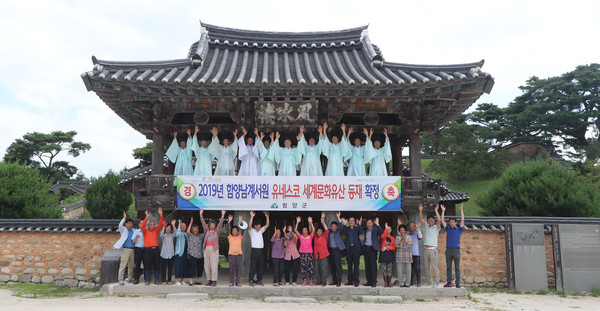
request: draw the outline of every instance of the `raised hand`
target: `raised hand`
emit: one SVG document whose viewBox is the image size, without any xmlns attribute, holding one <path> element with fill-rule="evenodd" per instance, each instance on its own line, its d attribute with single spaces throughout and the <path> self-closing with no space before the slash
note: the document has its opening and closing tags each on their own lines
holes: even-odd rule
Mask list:
<svg viewBox="0 0 600 311">
<path fill-rule="evenodd" d="M 244 137 L 245 136 L 247 135 L 247 131 L 245 127 L 242 127 L 242 131 Z M 235 131 L 234 134 L 235 136 Z"/>
<path fill-rule="evenodd" d="M 265 135 L 262 131 L 260 134 L 260 139 L 263 140 Z M 272 137 L 271 138 L 272 140 Z"/>
<path fill-rule="evenodd" d="M 234 139 L 237 138 L 238 130 L 239 129 L 236 129 L 233 131 Z"/>
<path fill-rule="evenodd" d="M 460 209 L 462 212 L 464 207 L 462 203 L 461 202 Z"/>
<path fill-rule="evenodd" d="M 243 216 L 240 215 L 238 218 L 238 223 L 242 223 L 243 221 Z"/>
<path fill-rule="evenodd" d="M 379 217 L 376 217 L 374 222 L 378 227 L 379 225 Z"/>
<path fill-rule="evenodd" d="M 372 128 L 370 128 L 369 133 L 369 138 L 372 137 L 373 133 L 374 133 L 374 129 Z"/>
<path fill-rule="evenodd" d="M 199 132 L 199 128 L 196 124 L 195 129 L 194 135 L 195 133 L 195 135 Z"/>
<path fill-rule="evenodd" d="M 188 128 L 186 131 L 186 133 L 189 135 L 187 136 L 191 136 L 191 130 Z"/>
<path fill-rule="evenodd" d="M 217 127 L 213 126 L 211 130 L 210 131 L 213 135 L 213 137 L 216 137 L 218 135 L 218 131 Z"/>
<path fill-rule="evenodd" d="M 321 212 L 321 220 L 324 220 L 326 216 L 326 214 L 323 210 L 323 212 Z"/>
<path fill-rule="evenodd" d="M 297 223 L 300 223 L 302 219 L 300 216 L 297 216 L 296 219 Z"/>
<path fill-rule="evenodd" d="M 280 133 L 277 131 L 275 135 L 277 141 L 280 137 Z"/>
<path fill-rule="evenodd" d="M 171 220 L 172 227 L 173 226 L 175 226 L 176 222 L 176 220 L 175 219 Z"/>
<path fill-rule="evenodd" d="M 341 218 L 341 212 L 337 211 L 339 212 L 336 212 L 336 216 L 338 219 L 339 221 Z"/>
<path fill-rule="evenodd" d="M 255 212 L 254 211 L 250 211 L 250 216 L 253 217 L 255 216 Z"/>
<path fill-rule="evenodd" d="M 418 222 L 416 225 L 416 229 L 419 230 L 420 230 L 421 224 L 421 222 Z"/>
<path fill-rule="evenodd" d="M 304 125 L 301 125 L 299 129 L 300 133 L 304 133 L 305 129 Z"/>
<path fill-rule="evenodd" d="M 368 131 L 368 129 L 367 128 L 363 128 L 363 132 L 366 137 L 369 138 Z"/>
<path fill-rule="evenodd" d="M 199 214 L 202 219 L 203 217 L 204 209 L 200 209 Z"/>
<path fill-rule="evenodd" d="M 225 209 L 224 211 L 223 209 L 221 212 L 221 218 L 225 218 L 224 217 L 226 213 Z"/>
<path fill-rule="evenodd" d="M 173 132 L 173 137 L 176 138 L 177 138 L 178 133 L 177 132 Z"/>
<path fill-rule="evenodd" d="M 353 129 L 354 128 L 350 127 L 348 128 L 348 132 L 347 132 L 349 136 L 352 132 L 353 134 Z"/>
<path fill-rule="evenodd" d="M 123 215 L 124 220 L 126 218 L 127 218 L 126 212 L 124 210 Z"/>
<path fill-rule="evenodd" d="M 328 125 L 326 121 L 323 125 L 323 130 L 326 131 L 328 127 Z"/>
<path fill-rule="evenodd" d="M 403 224 L 403 223 L 402 219 L 400 217 L 397 219 L 398 225 L 399 226 Z"/>
<path fill-rule="evenodd" d="M 444 213 L 446 209 L 445 205 L 441 204 L 443 205 L 440 205 L 441 210 L 442 210 Z"/>
<path fill-rule="evenodd" d="M 255 128 L 254 131 L 255 136 L 258 137 L 259 137 L 259 132 L 258 128 Z"/>
<path fill-rule="evenodd" d="M 385 137 L 388 138 L 388 132 L 387 128 L 384 128 L 383 132 L 384 132 Z"/>
<path fill-rule="evenodd" d="M 292 225 L 288 225 L 287 227 L 289 232 L 292 232 Z"/>
<path fill-rule="evenodd" d="M 363 219 L 363 217 L 361 216 L 358 222 L 359 225 L 362 225 Z"/>
<path fill-rule="evenodd" d="M 423 210 L 423 204 L 419 204 L 418 208 L 421 213 Z"/>
<path fill-rule="evenodd" d="M 323 134 L 323 127 L 322 126 L 318 126 L 318 132 L 319 134 Z"/>
<path fill-rule="evenodd" d="M 148 217 L 149 215 L 149 211 L 147 210 L 145 210 L 145 216 Z"/>
<path fill-rule="evenodd" d="M 272 131 L 269 136 L 271 140 L 272 143 L 274 140 L 274 134 Z"/>
<path fill-rule="evenodd" d="M 311 223 L 313 222 L 312 216 L 311 218 L 309 215 L 308 220 L 308 222 Z"/>
<path fill-rule="evenodd" d="M 194 221 L 194 219 L 195 218 L 191 217 L 190 222 L 190 227 L 191 225 Z"/>
<path fill-rule="evenodd" d="M 229 215 L 228 216 L 228 223 L 232 223 L 233 219 L 234 218 L 232 214 L 231 214 Z"/>
<path fill-rule="evenodd" d="M 345 131 L 346 129 L 346 127 L 344 123 L 342 123 L 341 127 L 342 131 Z"/>
</svg>

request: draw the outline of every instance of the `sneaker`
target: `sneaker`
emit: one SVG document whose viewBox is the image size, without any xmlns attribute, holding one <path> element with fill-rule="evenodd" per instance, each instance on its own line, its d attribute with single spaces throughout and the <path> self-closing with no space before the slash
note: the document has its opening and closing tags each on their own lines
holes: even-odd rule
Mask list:
<svg viewBox="0 0 600 311">
<path fill-rule="evenodd" d="M 260 286 L 264 286 L 263 282 L 261 281 L 257 281 L 259 282 L 255 282 Z"/>
<path fill-rule="evenodd" d="M 291 283 L 287 282 L 286 281 L 285 286 L 289 286 L 290 284 Z M 294 284 L 295 286 L 295 283 Z"/>
<path fill-rule="evenodd" d="M 128 282 L 129 283 L 134 283 L 134 280 L 133 279 L 129 279 Z"/>
<path fill-rule="evenodd" d="M 432 284 L 433 283 L 426 281 L 428 282 L 426 282 L 421 285 L 426 286 L 431 286 Z"/>
<path fill-rule="evenodd" d="M 125 285 L 123 281 L 120 281 L 119 284 L 120 285 L 122 286 Z"/>
<path fill-rule="evenodd" d="M 217 285 L 217 281 L 212 281 L 210 284 L 211 287 L 216 287 Z"/>
<path fill-rule="evenodd" d="M 230 282 L 229 287 L 233 287 L 234 285 L 235 284 L 231 283 Z"/>
<path fill-rule="evenodd" d="M 242 287 L 243 286 L 239 283 L 236 283 L 237 288 L 238 287 Z"/>
<path fill-rule="evenodd" d="M 274 288 L 275 287 L 278 287 L 280 285 L 277 283 L 273 283 Z"/>
<path fill-rule="evenodd" d="M 346 286 L 352 286 L 353 284 L 354 283 L 349 281 L 343 284 Z"/>
<path fill-rule="evenodd" d="M 309 285 L 312 286 L 314 286 L 313 282 L 311 281 L 313 280 L 311 280 Z"/>
<path fill-rule="evenodd" d="M 333 282 L 329 283 L 329 285 L 337 285 L 337 282 L 335 281 L 331 281 Z"/>
<path fill-rule="evenodd" d="M 285 284 L 283 282 L 279 282 L 279 285 L 282 286 Z"/>
<path fill-rule="evenodd" d="M 251 287 L 254 287 L 254 282 L 252 281 L 250 281 L 249 284 Z"/>
<path fill-rule="evenodd" d="M 446 284 L 442 286 L 445 288 L 449 288 L 453 286 L 452 285 L 447 283 Z"/>
<path fill-rule="evenodd" d="M 459 284 L 455 286 L 457 287 L 455 288 L 461 288 L 461 285 Z"/>
<path fill-rule="evenodd" d="M 178 281 L 174 284 L 177 286 L 181 286 L 182 284 L 182 283 Z"/>
<path fill-rule="evenodd" d="M 453 280 L 451 284 L 452 284 L 452 287 L 456 287 L 455 281 Z"/>
<path fill-rule="evenodd" d="M 150 285 L 150 281 L 145 281 L 145 285 L 147 286 Z"/>
<path fill-rule="evenodd" d="M 306 286 L 308 284 L 304 281 L 302 285 L 302 286 Z"/>
<path fill-rule="evenodd" d="M 439 284 L 438 282 L 434 282 L 432 286 L 432 288 L 436 288 L 440 285 Z"/>
<path fill-rule="evenodd" d="M 292 282 L 293 287 L 294 286 L 297 286 L 296 282 Z"/>
<path fill-rule="evenodd" d="M 422 287 L 421 282 L 417 282 L 417 287 L 421 287 L 421 285 Z"/>
</svg>

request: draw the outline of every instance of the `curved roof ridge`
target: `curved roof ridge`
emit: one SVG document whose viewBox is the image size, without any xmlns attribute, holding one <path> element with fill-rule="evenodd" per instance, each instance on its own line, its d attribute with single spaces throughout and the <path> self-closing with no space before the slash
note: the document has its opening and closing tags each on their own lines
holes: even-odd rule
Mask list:
<svg viewBox="0 0 600 311">
<path fill-rule="evenodd" d="M 458 70 L 462 70 L 469 69 L 475 67 L 482 67 L 485 61 L 486 60 L 482 60 L 475 62 L 458 64 L 438 65 L 433 65 L 411 64 L 404 63 L 386 62 L 384 63 L 384 67 L 391 67 L 397 69 L 417 69 L 437 70 L 435 69 L 443 70 L 447 70 L 451 69 Z"/>
<path fill-rule="evenodd" d="M 324 31 L 300 32 L 279 32 L 241 29 L 218 26 L 200 22 L 201 26 L 208 31 L 209 37 L 212 39 L 243 39 L 247 41 L 253 41 L 268 40 L 272 42 L 277 41 L 285 41 L 289 42 L 293 41 L 312 40 L 326 41 L 327 40 L 335 41 L 344 40 L 352 40 L 359 42 L 363 31 L 368 28 L 368 25 L 352 28 L 338 30 Z"/>
<path fill-rule="evenodd" d="M 92 55 L 92 61 L 94 65 L 108 66 L 113 67 L 140 67 L 149 66 L 147 67 L 158 66 L 162 67 L 167 66 L 185 66 L 190 64 L 190 58 L 174 59 L 169 60 L 147 61 L 115 61 L 105 60 L 99 59 Z"/>
</svg>

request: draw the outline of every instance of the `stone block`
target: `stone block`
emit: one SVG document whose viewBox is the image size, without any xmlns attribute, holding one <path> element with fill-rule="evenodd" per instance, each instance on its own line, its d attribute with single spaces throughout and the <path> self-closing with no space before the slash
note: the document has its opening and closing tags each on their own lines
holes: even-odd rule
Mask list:
<svg viewBox="0 0 600 311">
<path fill-rule="evenodd" d="M 87 274 L 87 271 L 89 270 L 85 269 L 79 268 L 77 269 L 76 269 L 75 273 L 78 275 L 83 275 Z"/>
<path fill-rule="evenodd" d="M 51 284 L 54 280 L 55 279 L 51 276 L 44 276 L 41 278 L 41 282 L 45 284 Z"/>
<path fill-rule="evenodd" d="M 71 287 L 77 287 L 79 282 L 78 280 L 74 279 L 65 279 L 64 282 L 66 286 Z"/>
<path fill-rule="evenodd" d="M 0 275 L 0 282 L 6 282 L 10 281 L 10 276 L 8 275 Z"/>
<path fill-rule="evenodd" d="M 469 277 L 465 278 L 465 283 L 470 284 L 472 284 L 474 282 L 474 278 L 472 277 Z"/>
<path fill-rule="evenodd" d="M 498 283 L 494 286 L 499 289 L 505 288 L 505 284 L 503 283 Z"/>
<path fill-rule="evenodd" d="M 493 280 L 493 278 L 491 277 L 486 277 L 486 281 L 488 282 L 492 282 Z"/>
<path fill-rule="evenodd" d="M 76 267 L 83 267 L 85 264 L 82 262 L 75 262 L 74 265 Z"/>
<path fill-rule="evenodd" d="M 0 261 L 0 266 L 1 266 L 5 267 L 3 266 L 7 266 L 11 263 L 8 261 Z"/>
<path fill-rule="evenodd" d="M 41 282 L 41 277 L 39 276 L 33 276 L 31 279 L 31 283 L 35 283 L 37 284 Z"/>
<path fill-rule="evenodd" d="M 8 274 L 10 274 L 11 271 L 10 268 L 6 267 L 2 267 L 0 271 L 3 273 Z"/>
<path fill-rule="evenodd" d="M 16 257 L 13 255 L 4 255 L 4 259 L 11 260 L 11 259 L 15 259 Z"/>
<path fill-rule="evenodd" d="M 92 276 L 96 275 L 101 271 L 97 270 L 90 270 L 90 273 L 88 273 Z"/>
<path fill-rule="evenodd" d="M 14 270 L 11 272 L 16 273 L 20 273 L 24 270 L 23 269 L 19 267 L 15 267 L 11 270 Z"/>
<path fill-rule="evenodd" d="M 80 281 L 88 281 L 88 277 L 83 275 L 78 275 L 74 278 Z"/>
<path fill-rule="evenodd" d="M 18 255 L 17 258 L 17 260 L 22 260 L 26 257 L 23 255 Z"/>
<path fill-rule="evenodd" d="M 482 274 L 483 273 L 482 270 L 474 270 L 473 273 L 478 276 Z"/>
<path fill-rule="evenodd" d="M 36 262 L 35 265 L 37 267 L 44 267 L 44 262 Z"/>
<path fill-rule="evenodd" d="M 31 261 L 32 259 L 33 261 L 33 256 L 31 255 L 27 256 L 26 255 L 27 260 Z"/>
<path fill-rule="evenodd" d="M 97 286 L 93 283 L 89 282 L 85 282 L 81 281 L 78 285 L 78 288 L 91 289 L 95 288 Z"/>
<path fill-rule="evenodd" d="M 14 266 L 20 266 L 23 264 L 19 261 L 13 261 L 12 264 Z"/>
<path fill-rule="evenodd" d="M 6 241 L 8 242 L 6 243 L 13 244 L 15 243 L 15 240 L 10 239 Z"/>
<path fill-rule="evenodd" d="M 74 273 L 73 272 L 73 270 L 69 268 L 66 268 L 61 270 L 61 274 L 65 275 L 70 274 Z"/>
<path fill-rule="evenodd" d="M 32 263 L 30 262 L 24 262 L 23 265 L 27 267 L 31 267 L 32 265 Z"/>
<path fill-rule="evenodd" d="M 58 270 L 56 269 L 48 269 L 48 273 L 51 274 L 57 274 L 58 272 Z"/>
<path fill-rule="evenodd" d="M 60 264 L 59 262 L 59 267 L 70 267 L 71 265 L 71 263 L 69 262 L 61 262 Z"/>
<path fill-rule="evenodd" d="M 24 271 L 25 274 L 31 274 L 35 273 L 35 269 L 33 268 L 26 268 Z"/>
<path fill-rule="evenodd" d="M 484 277 L 474 277 L 474 282 L 477 283 L 482 283 L 486 282 L 486 278 Z"/>
<path fill-rule="evenodd" d="M 483 266 L 481 267 L 485 268 L 489 268 L 491 265 L 487 263 L 485 263 L 481 265 Z"/>
<path fill-rule="evenodd" d="M 489 288 L 491 288 L 495 286 L 495 283 L 491 282 L 485 282 L 484 285 L 484 287 Z"/>
<path fill-rule="evenodd" d="M 46 270 L 43 268 L 38 268 L 37 271 L 38 274 L 42 275 L 46 273 Z"/>
<path fill-rule="evenodd" d="M 17 282 L 18 278 L 18 276 L 16 275 L 11 275 L 10 280 L 10 281 L 15 282 Z"/>
<path fill-rule="evenodd" d="M 17 281 L 21 283 L 30 283 L 31 281 L 31 276 L 29 275 L 18 275 L 17 277 Z"/>
</svg>

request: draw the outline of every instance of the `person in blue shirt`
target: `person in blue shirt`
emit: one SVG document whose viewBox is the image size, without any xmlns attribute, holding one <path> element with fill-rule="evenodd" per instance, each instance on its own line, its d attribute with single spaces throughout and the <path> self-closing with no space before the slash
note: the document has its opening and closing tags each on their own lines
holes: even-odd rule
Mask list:
<svg viewBox="0 0 600 311">
<path fill-rule="evenodd" d="M 446 208 L 442 205 L 442 213 L 441 220 L 446 232 L 446 253 L 447 275 L 447 279 L 444 287 L 452 287 L 452 262 L 454 262 L 455 272 L 455 285 L 457 289 L 461 287 L 460 283 L 461 279 L 460 274 L 460 239 L 464 226 L 464 218 L 463 203 L 460 205 L 461 219 L 460 226 L 457 226 L 457 222 L 455 218 L 450 218 L 448 226 L 446 223 L 444 217 Z"/>
</svg>

